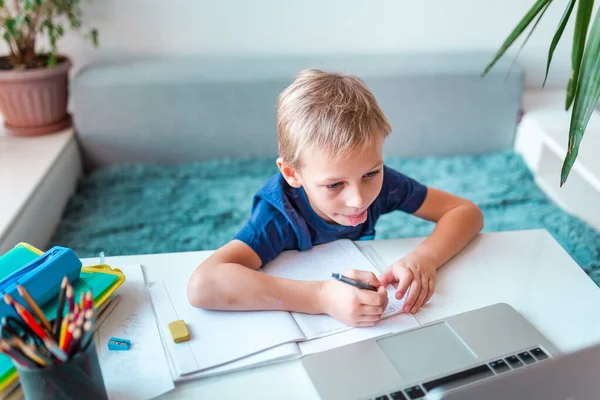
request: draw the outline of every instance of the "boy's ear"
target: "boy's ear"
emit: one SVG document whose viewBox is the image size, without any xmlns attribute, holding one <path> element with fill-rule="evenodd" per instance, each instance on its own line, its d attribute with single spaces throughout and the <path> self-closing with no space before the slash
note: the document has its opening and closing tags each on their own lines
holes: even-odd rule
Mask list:
<svg viewBox="0 0 600 400">
<path fill-rule="evenodd" d="M 286 163 L 284 161 L 280 156 L 276 161 L 276 163 L 284 178 L 287 181 L 289 185 L 295 188 L 300 188 L 302 185 L 296 170 Z"/>
</svg>

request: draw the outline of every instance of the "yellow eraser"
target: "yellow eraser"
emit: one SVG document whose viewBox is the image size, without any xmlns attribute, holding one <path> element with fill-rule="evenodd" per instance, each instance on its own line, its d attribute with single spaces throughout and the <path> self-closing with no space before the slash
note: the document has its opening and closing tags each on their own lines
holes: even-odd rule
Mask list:
<svg viewBox="0 0 600 400">
<path fill-rule="evenodd" d="M 173 322 L 169 323 L 169 329 L 175 343 L 183 342 L 190 339 L 190 335 L 186 325 L 183 320 L 178 320 Z"/>
</svg>

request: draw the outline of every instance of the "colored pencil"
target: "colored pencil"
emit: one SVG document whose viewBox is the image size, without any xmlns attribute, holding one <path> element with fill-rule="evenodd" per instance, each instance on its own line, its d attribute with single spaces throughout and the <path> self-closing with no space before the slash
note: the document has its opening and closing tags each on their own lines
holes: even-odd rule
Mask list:
<svg viewBox="0 0 600 400">
<path fill-rule="evenodd" d="M 10 317 L 3 317 L 2 320 L 1 330 L 1 334 L 0 339 L 3 338 L 8 339 L 11 337 L 15 336 L 19 336 L 19 333 L 15 331 L 15 330 L 8 322 L 7 318 L 9 318 Z"/>
<path fill-rule="evenodd" d="M 67 289 L 66 294 L 68 306 L 68 312 L 73 314 L 75 306 L 74 301 L 74 291 L 71 285 L 67 283 Z"/>
<path fill-rule="evenodd" d="M 67 315 L 64 319 L 60 330 L 58 342 L 60 348 L 63 348 L 65 339 L 65 336 L 67 332 L 68 326 L 70 324 L 72 316 L 71 314 L 67 314 Z"/>
<path fill-rule="evenodd" d="M 42 324 L 47 330 L 48 332 L 52 332 L 52 327 L 50 323 L 43 312 L 25 288 L 21 285 L 17 283 L 17 289 L 20 296 L 22 297 L 39 319 Z"/>
<path fill-rule="evenodd" d="M 25 344 L 25 346 L 29 347 L 31 350 L 36 356 L 40 358 L 49 366 L 53 365 L 54 363 L 52 355 L 44 346 L 37 347 L 36 345 L 32 344 Z"/>
<path fill-rule="evenodd" d="M 86 321 L 84 324 L 83 329 L 83 333 L 82 338 L 80 342 L 80 349 L 84 350 L 86 348 L 93 337 L 93 326 L 91 321 Z"/>
<path fill-rule="evenodd" d="M 82 328 L 85 321 L 85 318 L 83 313 L 80 313 L 76 321 L 75 322 L 75 327 L 79 327 Z"/>
<path fill-rule="evenodd" d="M 72 321 L 78 320 L 77 319 L 82 312 L 83 311 L 79 308 L 79 304 L 76 304 L 74 308 L 74 310 L 72 314 Z"/>
<path fill-rule="evenodd" d="M 2 338 L 0 341 L 0 351 L 10 357 L 15 361 L 21 365 L 28 368 L 32 368 L 37 367 L 35 363 L 24 355 L 8 342 Z"/>
<path fill-rule="evenodd" d="M 43 340 L 44 344 L 49 351 L 59 360 L 63 362 L 67 361 L 68 357 L 58 346 L 56 342 L 50 337 L 47 337 L 47 338 Z"/>
<path fill-rule="evenodd" d="M 72 338 L 70 342 L 67 350 L 66 353 L 71 357 L 74 355 L 78 348 L 82 334 L 82 329 L 81 327 L 77 327 L 74 331 L 72 335 Z"/>
<path fill-rule="evenodd" d="M 85 309 L 85 310 L 89 310 L 93 308 L 93 297 L 91 289 L 87 292 L 86 296 Z"/>
<path fill-rule="evenodd" d="M 52 332 L 55 340 L 59 340 L 60 335 L 60 331 L 62 324 L 64 307 L 67 287 L 68 283 L 68 278 L 69 277 L 65 276 L 61 284 L 61 288 L 59 296 L 59 301 L 57 311 L 57 316 L 55 320 Z"/>
<path fill-rule="evenodd" d="M 75 325 L 72 321 L 68 326 L 64 341 L 60 346 L 61 350 L 65 351 L 66 352 L 72 338 L 72 334 L 75 328 Z"/>
<path fill-rule="evenodd" d="M 47 366 L 49 364 L 34 350 L 33 346 L 27 345 L 20 339 L 17 336 L 11 339 L 13 344 L 22 351 L 24 355 L 28 357 L 39 365 L 43 367 Z"/>
<path fill-rule="evenodd" d="M 96 325 L 96 314 L 95 310 L 91 309 L 89 310 L 87 310 L 84 314 L 84 323 L 88 321 L 90 321 L 93 327 Z"/>
<path fill-rule="evenodd" d="M 35 334 L 39 336 L 48 350 L 61 361 L 66 361 L 68 356 L 59 348 L 55 340 L 45 332 L 43 328 L 39 325 L 35 319 L 22 305 L 17 302 L 9 295 L 5 293 L 4 297 L 5 303 L 12 305 L 23 320 L 33 330 Z"/>
<path fill-rule="evenodd" d="M 12 306 L 23 321 L 27 325 L 32 329 L 35 334 L 39 336 L 42 340 L 48 336 L 45 330 L 39 324 L 35 319 L 31 313 L 22 305 L 16 301 L 9 294 L 4 294 L 4 299 L 7 304 Z"/>
</svg>

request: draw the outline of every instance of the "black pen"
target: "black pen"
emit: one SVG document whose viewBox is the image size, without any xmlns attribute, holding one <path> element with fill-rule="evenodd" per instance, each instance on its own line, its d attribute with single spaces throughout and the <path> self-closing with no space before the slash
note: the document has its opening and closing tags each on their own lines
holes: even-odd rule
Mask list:
<svg viewBox="0 0 600 400">
<path fill-rule="evenodd" d="M 331 273 L 331 276 L 337 280 L 341 282 L 343 282 L 355 287 L 362 289 L 374 291 L 378 291 L 375 287 L 360 281 L 355 280 L 338 273 Z"/>
</svg>

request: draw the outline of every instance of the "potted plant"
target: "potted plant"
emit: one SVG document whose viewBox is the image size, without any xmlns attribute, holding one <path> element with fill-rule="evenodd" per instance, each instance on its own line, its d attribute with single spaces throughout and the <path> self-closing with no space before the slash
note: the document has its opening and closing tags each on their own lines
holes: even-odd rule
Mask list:
<svg viewBox="0 0 600 400">
<path fill-rule="evenodd" d="M 58 131 L 71 125 L 71 119 L 67 111 L 69 71 L 72 63 L 67 56 L 58 53 L 57 42 L 65 33 L 64 25 L 73 30 L 80 30 L 82 13 L 79 0 L 0 0 L 0 34 L 8 46 L 9 53 L 0 57 L 0 113 L 3 115 L 8 132 L 14 135 L 39 135 Z M 93 28 L 86 36 L 97 46 L 98 33 Z M 38 50 L 40 40 L 48 40 L 49 51 Z"/>
<path fill-rule="evenodd" d="M 597 13 L 588 37 L 588 30 L 594 4 L 594 0 L 568 0 L 566 7 L 549 48 L 546 70 L 546 79 L 554 51 L 560 39 L 577 3 L 577 9 L 574 30 L 572 54 L 571 59 L 572 65 L 570 78 L 567 85 L 567 95 L 565 109 L 568 110 L 573 105 L 570 124 L 568 146 L 561 173 L 560 186 L 564 184 L 577 157 L 580 144 L 589 120 L 600 97 L 600 13 Z M 526 44 L 527 41 L 553 0 L 536 0 L 531 8 L 508 37 L 485 70 L 482 75 L 486 74 L 513 43 L 535 19 L 534 23 L 521 48 Z"/>
</svg>

